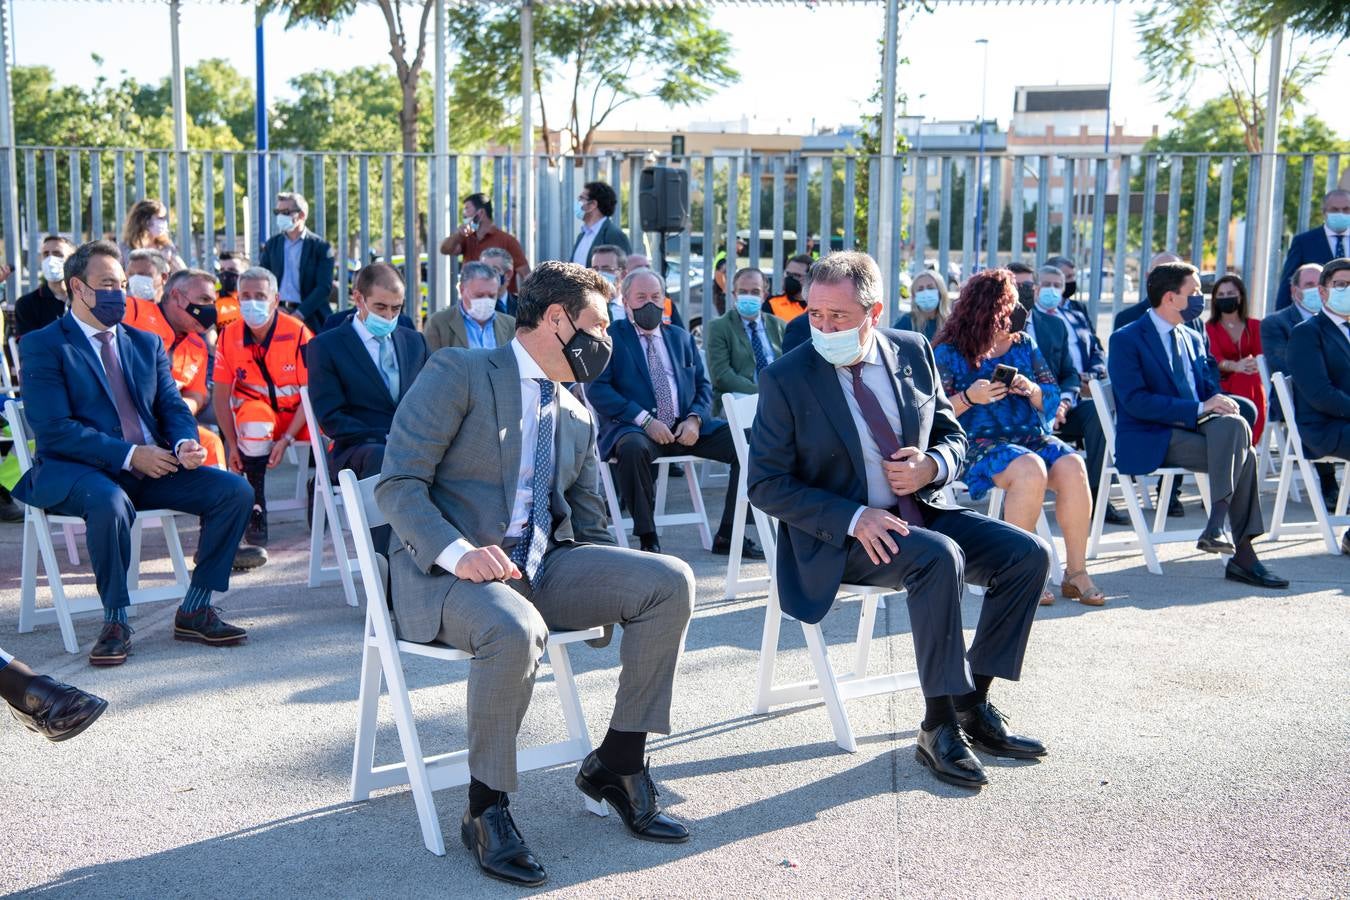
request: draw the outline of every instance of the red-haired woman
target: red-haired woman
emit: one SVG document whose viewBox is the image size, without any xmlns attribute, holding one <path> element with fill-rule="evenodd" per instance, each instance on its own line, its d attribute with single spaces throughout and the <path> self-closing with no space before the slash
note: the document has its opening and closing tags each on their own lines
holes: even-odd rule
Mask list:
<svg viewBox="0 0 1350 900">
<path fill-rule="evenodd" d="M 1092 506 L 1084 461 L 1072 448 L 1052 435 L 1051 423 L 1060 398 L 1056 379 L 1030 336 L 1023 332 L 1027 310 L 1018 303 L 1013 275 L 1006 269 L 993 269 L 974 275 L 962 290 L 951 315 L 936 337 L 934 351 L 945 391 L 970 440 L 962 477 L 976 501 L 996 486 L 1006 491 L 1004 515 L 1008 522 L 1034 534 L 1047 487 L 1055 494 L 1055 514 L 1065 540 L 1067 563 L 1062 589 L 1064 597 L 1100 607 L 1106 599 L 1087 573 L 1085 555 Z M 991 375 L 1000 364 L 1016 369 L 1010 387 L 992 380 Z M 1054 602 L 1054 594 L 1047 589 L 1040 600 L 1043 606 Z"/>
</svg>

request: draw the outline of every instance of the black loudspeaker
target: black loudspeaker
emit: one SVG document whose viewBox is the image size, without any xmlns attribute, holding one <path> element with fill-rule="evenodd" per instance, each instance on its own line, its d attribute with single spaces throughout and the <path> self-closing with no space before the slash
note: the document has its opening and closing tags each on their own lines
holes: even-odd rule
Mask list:
<svg viewBox="0 0 1350 900">
<path fill-rule="evenodd" d="M 675 233 L 688 229 L 690 215 L 688 173 L 683 169 L 660 166 L 652 166 L 643 168 L 640 177 L 640 210 L 642 230 L 650 232 Z"/>
</svg>

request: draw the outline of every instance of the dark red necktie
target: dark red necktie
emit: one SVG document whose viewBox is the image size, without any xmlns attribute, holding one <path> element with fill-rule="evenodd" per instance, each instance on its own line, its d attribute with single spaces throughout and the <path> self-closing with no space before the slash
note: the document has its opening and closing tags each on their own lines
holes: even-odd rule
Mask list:
<svg viewBox="0 0 1350 900">
<path fill-rule="evenodd" d="M 889 460 L 901 446 L 877 398 L 862 380 L 862 368 L 864 363 L 860 362 L 847 367 L 851 373 L 854 396 L 864 420 L 884 460 Z M 897 496 L 897 506 L 900 517 L 910 524 L 922 527 L 925 522 L 921 508 L 912 495 Z"/>
</svg>

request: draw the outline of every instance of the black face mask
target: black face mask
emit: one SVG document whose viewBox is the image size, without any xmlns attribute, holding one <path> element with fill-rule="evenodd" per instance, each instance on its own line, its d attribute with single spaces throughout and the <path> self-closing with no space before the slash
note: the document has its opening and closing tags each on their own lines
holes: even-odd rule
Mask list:
<svg viewBox="0 0 1350 900">
<path fill-rule="evenodd" d="M 1239 301 L 1237 297 L 1225 297 L 1216 299 L 1217 307 L 1220 313 L 1225 314 L 1231 314 L 1237 312 L 1239 307 Z"/>
<path fill-rule="evenodd" d="M 1018 302 L 1025 308 L 1030 309 L 1034 302 L 1035 296 L 1035 288 L 1031 283 L 1028 282 L 1017 285 Z"/>
<path fill-rule="evenodd" d="M 612 352 L 612 343 L 607 333 L 603 338 L 598 338 L 576 327 L 576 323 L 569 318 L 569 322 L 574 326 L 574 336 L 564 343 L 560 336 L 554 333 L 562 347 L 570 369 L 576 382 L 585 383 L 593 382 L 603 371 L 609 362 Z"/>
<path fill-rule="evenodd" d="M 784 280 L 784 290 L 785 294 L 791 297 L 796 297 L 801 293 L 803 285 L 801 279 L 794 275 L 788 274 Z"/>
<path fill-rule="evenodd" d="M 186 312 L 206 330 L 216 325 L 217 321 L 217 311 L 215 306 L 211 304 L 188 304 L 185 308 Z"/>
<path fill-rule="evenodd" d="M 632 318 L 635 324 L 645 331 L 653 331 L 661 325 L 663 321 L 664 313 L 662 305 L 655 303 L 649 303 L 631 312 Z"/>
<path fill-rule="evenodd" d="M 1010 323 L 1009 327 L 1010 333 L 1015 333 L 1020 332 L 1025 328 L 1028 316 L 1028 310 L 1020 304 L 1015 306 L 1010 315 Z"/>
<path fill-rule="evenodd" d="M 218 273 L 218 280 L 220 287 L 220 291 L 224 293 L 237 293 L 239 273 L 231 270 L 227 270 Z"/>
<path fill-rule="evenodd" d="M 1065 282 L 1063 293 L 1063 299 L 1068 299 L 1073 296 L 1076 290 L 1076 280 L 1070 279 Z"/>
</svg>

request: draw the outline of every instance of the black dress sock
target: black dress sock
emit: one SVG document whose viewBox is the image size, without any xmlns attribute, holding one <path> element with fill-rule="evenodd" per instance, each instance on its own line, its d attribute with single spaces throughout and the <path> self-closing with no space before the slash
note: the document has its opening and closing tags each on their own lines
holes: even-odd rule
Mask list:
<svg viewBox="0 0 1350 900">
<path fill-rule="evenodd" d="M 469 810 L 471 816 L 477 818 L 501 799 L 506 796 L 505 793 L 491 788 L 481 781 L 471 777 L 469 788 Z"/>
<path fill-rule="evenodd" d="M 925 731 L 930 731 L 942 724 L 947 723 L 955 724 L 956 716 L 951 695 L 925 697 L 925 715 L 920 728 Z"/>
<path fill-rule="evenodd" d="M 1207 524 L 1207 528 L 1221 528 L 1225 523 L 1229 509 L 1229 501 L 1225 500 L 1217 500 L 1212 503 L 1210 515 Z"/>
<path fill-rule="evenodd" d="M 993 680 L 992 676 L 975 674 L 973 678 L 975 690 L 969 693 L 954 698 L 955 709 L 959 712 L 963 712 L 979 704 L 987 702 L 989 689 Z"/>
<path fill-rule="evenodd" d="M 1258 562 L 1252 542 L 1252 538 L 1248 537 L 1239 541 L 1235 547 L 1235 554 L 1232 560 L 1239 565 L 1246 569 L 1251 569 L 1254 564 Z"/>
<path fill-rule="evenodd" d="M 596 751 L 599 761 L 609 770 L 620 775 L 634 775 L 643 769 L 647 733 L 620 731 L 610 728 L 601 744 Z"/>
</svg>

